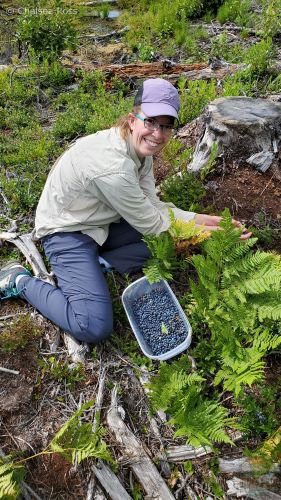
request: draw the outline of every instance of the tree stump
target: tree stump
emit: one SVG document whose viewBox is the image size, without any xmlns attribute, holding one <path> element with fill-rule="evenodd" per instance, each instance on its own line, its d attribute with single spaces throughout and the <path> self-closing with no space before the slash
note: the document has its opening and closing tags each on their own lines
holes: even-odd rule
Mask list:
<svg viewBox="0 0 281 500">
<path fill-rule="evenodd" d="M 281 143 L 281 104 L 266 99 L 245 97 L 226 97 L 217 99 L 208 105 L 203 115 L 204 128 L 195 150 L 192 162 L 188 166 L 188 171 L 197 172 L 208 165 L 215 143 L 217 146 L 217 155 L 228 160 L 235 160 L 239 163 L 247 161 L 264 172 L 278 155 Z"/>
</svg>

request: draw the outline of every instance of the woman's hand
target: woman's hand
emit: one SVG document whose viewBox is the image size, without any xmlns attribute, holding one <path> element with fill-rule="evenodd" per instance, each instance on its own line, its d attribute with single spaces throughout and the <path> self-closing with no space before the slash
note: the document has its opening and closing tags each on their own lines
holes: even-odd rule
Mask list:
<svg viewBox="0 0 281 500">
<path fill-rule="evenodd" d="M 218 216 L 213 216 L 205 214 L 196 214 L 194 218 L 197 227 L 198 226 L 202 225 L 206 226 L 206 230 L 211 231 L 220 229 L 219 225 L 221 221 L 222 217 Z M 241 239 L 245 240 L 250 238 L 252 234 L 253 233 L 249 232 L 245 227 L 240 237 L 240 239 Z M 243 228 L 243 226 L 241 222 L 234 219 L 232 219 L 232 222 L 235 227 L 239 228 Z"/>
</svg>

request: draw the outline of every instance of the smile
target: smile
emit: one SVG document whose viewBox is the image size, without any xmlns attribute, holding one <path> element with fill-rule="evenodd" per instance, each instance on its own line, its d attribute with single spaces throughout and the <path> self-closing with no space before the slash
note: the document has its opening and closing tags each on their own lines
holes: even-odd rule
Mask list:
<svg viewBox="0 0 281 500">
<path fill-rule="evenodd" d="M 146 138 L 144 138 L 144 141 L 150 146 L 155 148 L 156 147 L 160 145 L 162 143 L 158 143 L 150 140 Z"/>
</svg>

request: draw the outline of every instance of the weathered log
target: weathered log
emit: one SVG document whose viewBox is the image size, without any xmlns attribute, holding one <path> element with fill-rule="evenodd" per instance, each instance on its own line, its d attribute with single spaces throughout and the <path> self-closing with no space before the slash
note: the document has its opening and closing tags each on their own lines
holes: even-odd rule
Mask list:
<svg viewBox="0 0 281 500">
<path fill-rule="evenodd" d="M 195 448 L 191 446 L 187 445 L 180 446 L 170 446 L 165 450 L 167 458 L 169 462 L 179 462 L 197 458 L 207 455 L 213 451 L 210 447 L 202 447 Z"/>
<path fill-rule="evenodd" d="M 211 156 L 212 151 L 215 143 L 217 146 L 217 154 L 227 159 L 236 160 L 239 162 L 246 161 L 253 155 L 257 153 L 264 152 L 272 153 L 272 158 L 280 150 L 281 138 L 281 104 L 260 98 L 256 99 L 248 97 L 228 97 L 216 99 L 208 105 L 203 115 L 203 120 L 204 126 L 201 137 L 197 143 L 192 162 L 187 167 L 189 171 L 197 172 L 206 166 Z"/>
<path fill-rule="evenodd" d="M 132 497 L 130 496 L 122 485 L 117 477 L 105 463 L 99 460 L 97 464 L 92 466 L 92 470 L 95 475 L 106 492 L 112 500 L 132 500 Z"/>
<path fill-rule="evenodd" d="M 190 80 L 204 80 L 215 79 L 220 80 L 237 71 L 242 65 L 231 64 L 225 67 L 219 68 L 215 70 L 211 69 L 207 64 L 194 64 L 190 65 L 186 64 L 172 64 L 168 61 L 159 61 L 161 62 L 149 63 L 133 63 L 125 65 L 112 65 L 102 66 L 97 69 L 118 77 L 122 79 L 127 78 L 135 79 L 142 78 L 164 77 L 171 82 L 174 83 L 182 76 Z"/>
<path fill-rule="evenodd" d="M 261 500 L 281 500 L 281 496 L 267 489 L 259 487 L 249 482 L 236 477 L 235 477 L 227 481 L 228 490 L 227 492 L 228 496 L 233 496 L 238 498 L 245 497 L 248 499 Z"/>
<path fill-rule="evenodd" d="M 174 497 L 152 461 L 151 460 L 146 453 L 144 449 L 133 433 L 126 425 L 121 418 L 117 403 L 117 389 L 116 386 L 112 392 L 111 405 L 107 415 L 107 422 L 109 427 L 114 433 L 118 442 L 122 445 L 123 449 L 122 449 L 124 457 L 138 479 L 149 498 L 154 498 L 160 500 L 174 500 Z"/>
<path fill-rule="evenodd" d="M 255 468 L 251 462 L 247 457 L 243 457 L 241 458 L 235 459 L 233 460 L 219 459 L 219 468 L 222 473 L 232 474 L 236 473 L 253 473 L 255 470 Z M 271 472 L 279 472 L 281 471 L 281 467 L 276 463 L 274 463 L 271 468 Z"/>
<path fill-rule="evenodd" d="M 117 0 L 92 0 L 92 1 L 80 3 L 79 6 L 95 6 L 104 4 L 113 3 L 117 3 Z"/>
</svg>

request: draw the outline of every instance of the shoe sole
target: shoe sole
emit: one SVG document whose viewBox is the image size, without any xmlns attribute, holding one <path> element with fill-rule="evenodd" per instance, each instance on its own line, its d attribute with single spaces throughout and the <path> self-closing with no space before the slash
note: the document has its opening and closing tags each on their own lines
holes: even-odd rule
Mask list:
<svg viewBox="0 0 281 500">
<path fill-rule="evenodd" d="M 5 271 L 11 269 L 13 267 L 18 266 L 23 267 L 21 263 L 18 261 L 10 261 L 7 265 L 1 268 L 1 271 Z"/>
</svg>

